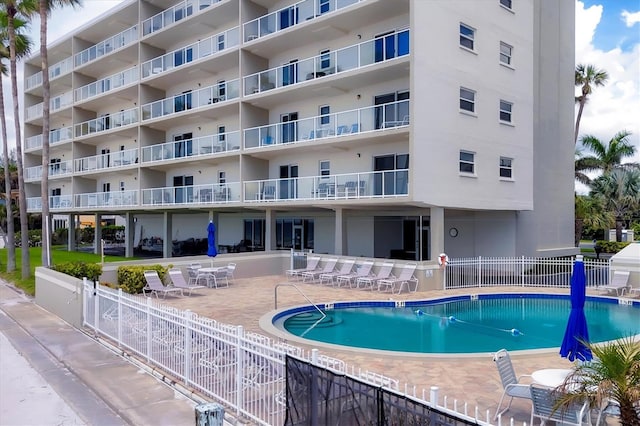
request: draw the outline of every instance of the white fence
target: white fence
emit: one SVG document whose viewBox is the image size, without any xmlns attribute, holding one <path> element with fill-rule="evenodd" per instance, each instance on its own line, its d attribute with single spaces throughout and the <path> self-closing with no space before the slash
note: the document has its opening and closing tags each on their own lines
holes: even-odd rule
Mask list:
<svg viewBox="0 0 640 426">
<path fill-rule="evenodd" d="M 511 258 L 493 257 L 459 258 L 449 260 L 445 270 L 445 289 L 451 289 L 477 287 L 516 286 L 529 287 L 569 287 L 572 273 L 574 260 L 570 258 L 532 258 L 524 256 Z M 595 287 L 608 284 L 609 280 L 609 260 L 584 258 L 587 287 Z"/>
<path fill-rule="evenodd" d="M 119 347 L 135 355 L 152 367 L 164 372 L 185 386 L 226 405 L 230 414 L 242 417 L 257 424 L 272 425 L 285 423 L 286 398 L 285 365 L 286 356 L 291 355 L 316 365 L 410 397 L 449 416 L 450 420 L 440 419 L 440 425 L 460 424 L 456 419 L 481 425 L 491 425 L 492 415 L 454 400 L 439 397 L 437 387 L 420 390 L 405 383 L 403 391 L 397 380 L 372 372 L 349 367 L 341 360 L 320 354 L 316 348 L 310 352 L 284 342 L 274 342 L 269 337 L 244 331 L 242 326 L 224 324 L 192 313 L 165 306 L 149 298 L 145 298 L 86 283 L 84 287 L 83 319 L 84 325 L 116 342 Z"/>
</svg>

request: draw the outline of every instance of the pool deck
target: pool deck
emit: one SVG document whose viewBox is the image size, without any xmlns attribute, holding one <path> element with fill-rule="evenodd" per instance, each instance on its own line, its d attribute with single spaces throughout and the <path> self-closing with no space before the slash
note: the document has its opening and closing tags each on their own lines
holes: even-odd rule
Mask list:
<svg viewBox="0 0 640 426">
<path fill-rule="evenodd" d="M 260 327 L 259 321 L 262 316 L 274 310 L 274 290 L 277 284 L 293 283 L 314 303 L 361 300 L 423 300 L 463 294 L 475 294 L 503 292 L 547 293 L 568 294 L 568 289 L 505 287 L 475 288 L 456 290 L 425 291 L 400 295 L 303 283 L 298 281 L 289 281 L 283 276 L 267 276 L 257 278 L 237 279 L 227 288 L 203 289 L 189 297 L 168 297 L 164 303 L 182 309 L 189 309 L 199 315 L 214 319 L 220 322 L 244 326 L 245 330 L 264 334 L 278 340 L 277 336 L 272 335 Z M 290 342 L 309 350 L 316 347 L 323 353 L 343 360 L 350 366 L 383 374 L 399 380 L 402 391 L 405 383 L 411 387 L 408 393 L 412 393 L 415 385 L 417 395 L 421 395 L 423 389 L 427 390 L 432 386 L 438 386 L 440 390 L 439 404 L 443 404 L 442 397 L 447 395 L 449 408 L 453 407 L 453 400 L 457 398 L 459 410 L 466 401 L 472 414 L 478 406 L 483 420 L 487 409 L 491 411 L 491 422 L 503 390 L 491 354 L 466 355 L 462 357 L 412 356 L 377 354 L 351 350 L 336 350 Z M 545 368 L 570 368 L 572 363 L 559 356 L 557 350 L 525 351 L 511 354 L 516 374 L 521 375 Z M 278 290 L 278 309 L 307 304 L 307 300 L 295 288 L 282 286 Z M 503 424 L 511 417 L 518 423 L 530 421 L 530 402 L 514 399 L 511 410 L 507 412 Z M 589 291 L 587 295 L 598 295 L 594 291 Z"/>
</svg>

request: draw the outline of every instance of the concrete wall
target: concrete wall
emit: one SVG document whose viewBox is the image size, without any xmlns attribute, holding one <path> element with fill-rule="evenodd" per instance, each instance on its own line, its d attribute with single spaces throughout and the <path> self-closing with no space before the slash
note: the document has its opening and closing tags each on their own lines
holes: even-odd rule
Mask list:
<svg viewBox="0 0 640 426">
<path fill-rule="evenodd" d="M 74 278 L 68 275 L 49 269 L 42 267 L 37 267 L 35 275 L 36 281 L 35 298 L 36 304 L 59 317 L 70 324 L 78 328 L 82 327 L 82 312 L 83 280 Z"/>
</svg>

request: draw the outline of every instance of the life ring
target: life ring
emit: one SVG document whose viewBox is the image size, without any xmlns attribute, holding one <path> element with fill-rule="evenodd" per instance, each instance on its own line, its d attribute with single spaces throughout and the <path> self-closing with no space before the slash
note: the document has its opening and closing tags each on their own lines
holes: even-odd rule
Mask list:
<svg viewBox="0 0 640 426">
<path fill-rule="evenodd" d="M 448 256 L 444 253 L 440 253 L 438 256 L 438 264 L 442 267 L 446 267 L 449 261 L 449 260 Z"/>
</svg>

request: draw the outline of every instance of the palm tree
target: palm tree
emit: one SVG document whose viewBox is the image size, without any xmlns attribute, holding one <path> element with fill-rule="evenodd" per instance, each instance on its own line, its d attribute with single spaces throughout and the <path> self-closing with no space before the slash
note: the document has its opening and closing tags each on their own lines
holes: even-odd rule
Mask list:
<svg viewBox="0 0 640 426">
<path fill-rule="evenodd" d="M 594 86 L 604 86 L 609 77 L 606 71 L 597 69 L 592 65 L 577 64 L 575 72 L 575 86 L 581 86 L 581 95 L 575 98 L 575 102 L 579 104 L 578 113 L 576 119 L 574 142 L 574 146 L 577 142 L 580 122 L 584 107 L 588 100 L 589 95 L 591 94 Z"/>
<path fill-rule="evenodd" d="M 581 138 L 582 145 L 591 151 L 593 155 L 582 157 L 580 161 L 588 166 L 582 170 L 589 171 L 600 171 L 604 174 L 608 174 L 617 169 L 636 169 L 640 166 L 634 162 L 625 163 L 621 162 L 626 158 L 631 157 L 636 153 L 636 148 L 629 140 L 630 132 L 624 130 L 618 132 L 608 143 L 604 143 L 592 135 L 586 135 Z"/>
<path fill-rule="evenodd" d="M 603 229 L 607 228 L 614 222 L 615 218 L 611 212 L 605 210 L 601 198 L 575 194 L 575 246 L 578 247 L 584 226 L 588 226 L 592 228 Z"/>
<path fill-rule="evenodd" d="M 48 177 L 50 157 L 49 131 L 50 127 L 50 86 L 47 41 L 47 29 L 49 13 L 53 7 L 70 5 L 74 7 L 80 4 L 80 0 L 38 0 L 39 13 L 40 19 L 40 51 L 42 67 L 43 111 L 42 140 L 42 170 L 41 193 L 42 217 L 43 222 L 42 237 L 42 244 L 44 248 L 42 251 L 42 265 L 46 267 L 50 266 L 51 256 L 50 257 L 51 239 L 51 221 L 49 207 L 49 190 Z"/>
<path fill-rule="evenodd" d="M 640 399 L 640 341 L 635 341 L 631 337 L 600 345 L 588 344 L 594 357 L 592 362 L 576 364 L 572 373 L 567 379 L 561 389 L 562 393 L 555 408 L 568 407 L 573 403 L 581 403 L 586 400 L 594 407 L 602 408 L 612 401 L 620 405 L 620 423 L 629 426 L 640 426 L 640 410 L 635 405 Z"/>
<path fill-rule="evenodd" d="M 622 239 L 622 230 L 623 222 L 628 216 L 632 212 L 637 209 L 640 202 L 640 171 L 636 170 L 632 170 L 614 169 L 611 173 L 602 175 L 594 180 L 591 187 L 591 196 L 599 198 L 605 207 L 605 209 L 613 214 L 615 218 L 616 234 L 616 241 L 620 242 Z"/>
<path fill-rule="evenodd" d="M 584 157 L 581 149 L 577 147 L 575 151 L 574 170 L 575 168 L 575 180 L 583 184 L 588 186 L 591 184 L 591 180 L 587 173 L 588 172 L 598 170 L 598 162 L 591 158 Z"/>
</svg>

